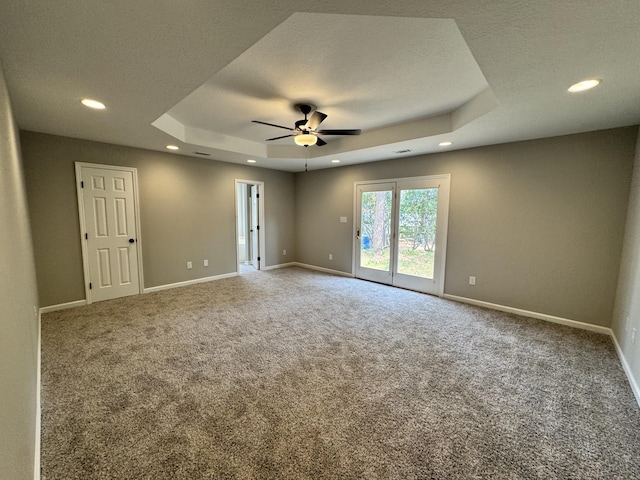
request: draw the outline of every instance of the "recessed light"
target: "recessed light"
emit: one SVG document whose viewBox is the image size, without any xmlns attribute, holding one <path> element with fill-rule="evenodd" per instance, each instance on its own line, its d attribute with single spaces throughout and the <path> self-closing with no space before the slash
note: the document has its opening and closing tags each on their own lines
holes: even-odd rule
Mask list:
<svg viewBox="0 0 640 480">
<path fill-rule="evenodd" d="M 340 160 L 338 159 L 333 159 L 332 158 L 331 163 L 340 163 Z"/>
<path fill-rule="evenodd" d="M 81 100 L 81 103 L 86 106 L 93 109 L 97 109 L 101 110 L 106 108 L 106 107 L 103 103 L 96 100 L 85 98 Z"/>
<path fill-rule="evenodd" d="M 585 80 L 577 83 L 568 88 L 568 92 L 575 93 L 585 91 L 593 88 L 597 86 L 602 82 L 598 79 L 588 79 L 590 80 Z"/>
<path fill-rule="evenodd" d="M 444 147 L 452 145 L 453 142 L 449 141 L 444 141 L 439 143 L 439 146 Z"/>
<path fill-rule="evenodd" d="M 257 163 L 257 161 L 253 159 L 249 159 L 248 158 L 247 163 L 253 163 L 251 164 Z"/>
<path fill-rule="evenodd" d="M 173 151 L 179 150 L 179 147 L 175 145 L 167 145 L 166 148 Z"/>
</svg>

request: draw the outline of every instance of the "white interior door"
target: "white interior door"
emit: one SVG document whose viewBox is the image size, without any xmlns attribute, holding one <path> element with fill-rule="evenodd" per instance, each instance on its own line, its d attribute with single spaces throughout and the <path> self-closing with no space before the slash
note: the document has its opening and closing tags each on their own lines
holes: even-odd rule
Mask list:
<svg viewBox="0 0 640 480">
<path fill-rule="evenodd" d="M 140 293 L 137 236 L 137 218 L 135 205 L 136 197 L 134 189 L 134 171 L 130 169 L 99 168 L 80 165 L 79 171 L 81 186 L 81 212 L 84 216 L 84 231 L 85 270 L 88 274 L 88 301 L 100 301 Z"/>
<path fill-rule="evenodd" d="M 444 278 L 450 176 L 438 176 L 403 179 L 382 183 L 356 184 L 356 270 L 356 277 L 437 295 L 444 294 Z"/>
<path fill-rule="evenodd" d="M 260 263 L 259 232 L 260 228 L 259 221 L 259 185 L 251 185 L 251 216 L 250 228 L 251 244 L 251 262 L 256 269 L 260 269 Z"/>
</svg>

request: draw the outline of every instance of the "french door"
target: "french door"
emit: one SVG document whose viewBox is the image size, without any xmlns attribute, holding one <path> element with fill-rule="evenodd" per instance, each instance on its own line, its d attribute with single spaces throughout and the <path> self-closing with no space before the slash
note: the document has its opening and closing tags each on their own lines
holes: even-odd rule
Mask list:
<svg viewBox="0 0 640 480">
<path fill-rule="evenodd" d="M 435 176 L 356 184 L 355 277 L 437 295 L 444 294 L 444 273 L 446 250 L 450 175 Z"/>
</svg>

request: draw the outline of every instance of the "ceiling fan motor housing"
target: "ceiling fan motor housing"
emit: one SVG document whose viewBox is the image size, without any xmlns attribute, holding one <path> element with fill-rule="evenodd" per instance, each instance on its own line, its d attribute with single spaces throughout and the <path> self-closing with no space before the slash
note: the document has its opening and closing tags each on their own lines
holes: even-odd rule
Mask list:
<svg viewBox="0 0 640 480">
<path fill-rule="evenodd" d="M 317 107 L 315 105 L 305 104 L 296 104 L 295 107 L 297 109 L 306 116 L 312 111 L 316 110 Z"/>
</svg>

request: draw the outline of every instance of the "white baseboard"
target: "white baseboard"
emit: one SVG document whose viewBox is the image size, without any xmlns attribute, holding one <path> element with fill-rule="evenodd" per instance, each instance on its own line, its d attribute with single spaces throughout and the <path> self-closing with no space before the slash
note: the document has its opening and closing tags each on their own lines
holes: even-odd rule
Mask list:
<svg viewBox="0 0 640 480">
<path fill-rule="evenodd" d="M 290 262 L 288 263 L 280 264 L 268 266 L 263 267 L 262 270 L 265 271 L 273 270 L 278 269 L 290 267 L 299 265 L 295 262 Z"/>
<path fill-rule="evenodd" d="M 164 290 L 181 287 L 202 283 L 206 283 L 212 281 L 238 276 L 238 272 L 233 272 L 229 273 L 215 276 L 207 277 L 186 281 L 152 287 L 146 288 L 144 289 L 143 293 L 151 293 Z"/>
<path fill-rule="evenodd" d="M 292 266 L 297 266 L 308 269 L 336 275 L 345 277 L 354 278 L 353 274 L 345 272 L 326 268 L 307 264 L 297 262 L 293 262 Z"/>
<path fill-rule="evenodd" d="M 482 301 L 448 294 L 444 294 L 443 298 L 455 301 L 491 309 L 519 315 L 531 318 L 539 319 L 554 323 L 604 334 L 611 336 L 612 332 L 610 328 L 550 315 L 525 310 Z"/>
<path fill-rule="evenodd" d="M 86 299 L 84 300 L 80 300 L 71 302 L 43 307 L 40 308 L 40 314 L 48 313 L 56 311 L 61 310 L 87 305 Z"/>
<path fill-rule="evenodd" d="M 41 309 L 37 309 L 37 346 L 36 393 L 36 407 L 35 430 L 34 464 L 34 480 L 40 480 L 40 463 L 41 441 L 41 314 L 42 316 Z"/>
<path fill-rule="evenodd" d="M 218 280 L 226 278 L 230 278 L 238 275 L 237 271 L 231 273 L 197 279 L 169 284 L 146 288 L 144 288 L 142 293 L 152 293 L 158 291 L 181 287 Z M 42 314 L 75 307 L 87 305 L 86 299 L 67 303 L 42 307 L 40 309 L 40 313 Z"/>
<path fill-rule="evenodd" d="M 624 371 L 627 377 L 631 387 L 633 393 L 639 406 L 640 406 L 640 388 L 638 384 L 634 378 L 630 367 L 619 344 L 618 340 L 614 332 L 612 330 L 611 334 L 616 350 Z"/>
</svg>

